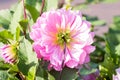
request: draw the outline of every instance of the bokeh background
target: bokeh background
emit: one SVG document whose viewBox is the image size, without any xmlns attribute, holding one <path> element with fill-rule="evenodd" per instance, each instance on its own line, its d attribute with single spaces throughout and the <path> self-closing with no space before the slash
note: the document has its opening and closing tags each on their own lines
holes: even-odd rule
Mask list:
<svg viewBox="0 0 120 80">
<path fill-rule="evenodd" d="M 80 9 L 82 13 L 92 16 L 97 16 L 100 20 L 104 20 L 106 23 L 107 24 L 102 27 L 95 27 L 95 30 L 96 34 L 101 36 L 102 34 L 108 31 L 108 26 L 109 26 L 111 25 L 113 21 L 113 17 L 116 16 L 120 15 L 120 0 L 115 1 L 117 0 L 106 0 L 105 2 L 101 2 L 97 3 L 97 1 L 103 1 L 101 0 L 73 0 L 72 2 L 72 6 L 78 6 L 87 1 L 89 2 L 96 1 L 96 3 L 94 3 L 87 5 L 87 7 L 84 6 L 81 8 Z M 2 9 L 6 9 L 11 7 L 13 3 L 14 4 L 17 3 L 18 0 L 0 0 L 0 10 Z"/>
<path fill-rule="evenodd" d="M 92 23 L 92 29 L 93 27 L 96 34 L 95 38 L 95 42 L 96 43 L 92 44 L 96 46 L 96 50 L 90 55 L 91 61 L 92 62 L 96 63 L 95 66 L 97 63 L 98 68 L 100 71 L 100 75 L 99 80 L 112 80 L 112 75 L 115 74 L 115 69 L 117 69 L 120 65 L 120 0 L 71 0 L 71 5 L 68 7 L 73 6 L 73 10 L 80 10 L 85 18 L 83 19 L 86 19 Z M 0 10 L 5 9 L 9 9 L 11 7 L 20 0 L 0 0 Z M 17 20 L 15 19 L 13 18 L 13 24 L 14 26 L 14 20 Z M 12 28 L 10 29 L 15 29 L 12 25 Z M 29 2 L 30 2 L 30 0 L 26 0 Z M 19 16 L 17 16 L 15 15 L 15 18 Z M 8 24 L 7 24 L 8 27 L 10 25 Z M 7 25 L 2 25 L 2 26 L 6 26 Z M 7 17 L 5 16 L 5 18 L 9 18 Z M 3 22 L 7 22 L 5 21 L 3 20 Z M 33 15 L 36 14 L 35 12 Z M 31 6 L 31 4 L 28 5 Z M 17 11 L 19 9 L 18 7 Z M 37 18 L 39 16 L 38 14 Z M 59 0 L 62 1 L 64 0 Z M 106 33 L 105 35 L 103 34 Z M 50 1 L 52 0 L 48 0 Z M 67 1 L 69 0 L 65 0 Z M 10 20 L 9 22 L 11 22 Z M 17 21 L 16 23 L 18 23 Z M 2 32 L 1 34 L 3 34 Z M 101 67 L 102 65 L 102 69 Z M 38 9 L 39 11 L 39 8 Z M 115 17 L 116 16 L 118 17 Z"/>
</svg>

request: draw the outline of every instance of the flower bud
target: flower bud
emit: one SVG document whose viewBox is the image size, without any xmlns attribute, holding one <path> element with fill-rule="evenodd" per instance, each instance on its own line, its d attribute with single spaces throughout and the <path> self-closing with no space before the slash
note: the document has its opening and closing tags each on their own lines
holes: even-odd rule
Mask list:
<svg viewBox="0 0 120 80">
<path fill-rule="evenodd" d="M 16 62 L 17 56 L 17 50 L 16 46 L 12 45 L 8 45 L 10 44 L 6 45 L 5 45 L 1 48 L 0 49 L 2 58 L 3 58 L 6 63 L 8 63 L 12 64 Z"/>
</svg>

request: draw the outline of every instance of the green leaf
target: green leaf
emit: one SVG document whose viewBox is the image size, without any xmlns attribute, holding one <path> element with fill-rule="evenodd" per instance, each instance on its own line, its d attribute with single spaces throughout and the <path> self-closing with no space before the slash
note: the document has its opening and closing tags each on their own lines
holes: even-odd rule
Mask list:
<svg viewBox="0 0 120 80">
<path fill-rule="evenodd" d="M 38 68 L 36 74 L 36 80 L 50 80 L 52 79 L 48 79 L 48 74 L 46 70 L 40 65 L 38 65 Z"/>
<path fill-rule="evenodd" d="M 30 13 L 32 17 L 34 22 L 36 22 L 36 20 L 39 16 L 39 13 L 36 8 L 30 5 L 26 4 L 25 6 L 26 8 Z"/>
<path fill-rule="evenodd" d="M 4 10 L 0 10 L 0 23 L 4 28 L 8 29 L 12 16 L 11 12 L 9 11 L 11 10 L 6 9 Z"/>
<path fill-rule="evenodd" d="M 120 16 L 115 16 L 113 20 L 115 25 L 117 26 L 116 29 L 117 27 L 120 31 L 119 26 L 120 28 Z"/>
<path fill-rule="evenodd" d="M 104 20 L 96 20 L 98 21 L 94 21 L 93 20 L 92 25 L 97 26 L 102 26 L 106 24 Z"/>
<path fill-rule="evenodd" d="M 21 21 L 23 17 L 23 7 L 22 0 L 18 5 L 13 15 L 13 17 L 11 21 L 10 27 L 10 31 L 14 34 L 16 33 L 16 28 L 21 25 L 19 25 L 19 21 Z"/>
<path fill-rule="evenodd" d="M 11 65 L 11 66 L 8 71 L 9 74 L 16 74 L 16 72 L 19 72 L 17 65 Z"/>
<path fill-rule="evenodd" d="M 116 45 L 115 51 L 117 52 L 115 52 L 119 57 L 120 55 L 120 44 L 117 46 Z"/>
<path fill-rule="evenodd" d="M 106 48 L 105 46 L 106 53 L 108 53 L 108 55 L 112 57 L 113 55 L 114 57 L 115 51 L 115 45 L 114 47 L 113 43 L 110 42 L 109 38 L 106 38 L 106 42 L 105 40 L 106 44 Z"/>
<path fill-rule="evenodd" d="M 54 76 L 48 73 L 48 80 L 55 80 Z"/>
<path fill-rule="evenodd" d="M 26 19 L 27 20 L 23 19 L 25 20 L 21 20 L 19 23 L 22 28 L 23 31 L 27 31 L 26 30 L 28 26 L 28 20 Z"/>
<path fill-rule="evenodd" d="M 84 68 L 80 69 L 80 74 L 83 75 L 87 75 L 93 73 L 97 71 L 97 69 L 95 68 L 89 69 Z"/>
<path fill-rule="evenodd" d="M 0 32 L 0 41 L 4 43 L 10 42 L 7 40 L 9 39 L 13 39 L 13 34 L 10 32 L 6 30 L 4 30 Z"/>
<path fill-rule="evenodd" d="M 4 63 L 4 61 L 0 61 L 0 70 L 7 70 L 12 66 L 9 64 Z"/>
<path fill-rule="evenodd" d="M 115 20 L 112 22 L 114 22 L 110 27 L 108 33 L 107 32 L 107 37 L 109 40 L 112 45 L 113 43 L 113 46 L 117 46 L 120 42 L 120 16 L 115 16 L 113 20 Z"/>
<path fill-rule="evenodd" d="M 0 80 L 8 80 L 9 76 L 7 72 L 8 71 L 4 71 L 0 70 Z"/>
<path fill-rule="evenodd" d="M 101 68 L 99 68 L 102 74 L 103 73 L 105 75 L 107 75 L 110 79 L 111 80 L 112 80 L 112 76 L 114 73 L 116 67 L 113 61 L 113 58 L 110 57 L 109 54 L 106 53 L 104 58 L 104 62 L 103 62 L 98 66 Z"/>
<path fill-rule="evenodd" d="M 0 80 L 20 80 L 13 75 L 14 74 L 9 74 L 6 70 L 2 71 L 4 70 L 0 70 Z"/>
<path fill-rule="evenodd" d="M 20 28 L 18 26 L 16 29 L 15 40 L 18 41 L 19 41 L 20 35 Z"/>
<path fill-rule="evenodd" d="M 98 65 L 98 64 L 91 62 L 87 63 L 89 64 L 84 64 L 86 65 L 90 68 L 89 69 L 84 66 L 79 70 L 80 75 L 86 75 L 94 73 L 99 69 L 97 69 Z"/>
<path fill-rule="evenodd" d="M 47 2 L 47 8 L 46 6 L 47 10 L 48 11 L 53 9 L 57 9 L 58 1 L 59 0 L 47 0 L 46 4 Z"/>
<path fill-rule="evenodd" d="M 77 72 L 77 70 L 75 69 L 65 68 L 61 71 L 63 72 L 60 72 L 53 70 L 49 73 L 56 78 L 55 79 L 55 80 L 59 80 L 61 75 L 61 80 L 73 80 L 77 78 L 78 77 Z"/>
<path fill-rule="evenodd" d="M 20 58 L 18 65 L 18 69 L 26 76 L 27 80 L 34 80 L 35 76 L 37 63 L 38 61 L 35 53 L 33 52 L 31 43 L 27 40 L 24 38 L 22 42 L 20 43 L 19 56 L 19 60 Z"/>
<path fill-rule="evenodd" d="M 37 0 L 25 0 L 25 4 L 27 4 L 34 7 L 36 4 Z"/>
<path fill-rule="evenodd" d="M 113 43 L 111 43 L 109 38 L 106 38 L 106 45 L 105 50 L 106 52 L 104 56 L 104 60 L 101 64 L 100 62 L 99 68 L 101 72 L 101 76 L 102 74 L 105 78 L 106 75 L 110 80 L 112 80 L 112 76 L 114 73 L 116 66 L 117 60 L 115 52 L 115 45 L 114 47 Z"/>
</svg>

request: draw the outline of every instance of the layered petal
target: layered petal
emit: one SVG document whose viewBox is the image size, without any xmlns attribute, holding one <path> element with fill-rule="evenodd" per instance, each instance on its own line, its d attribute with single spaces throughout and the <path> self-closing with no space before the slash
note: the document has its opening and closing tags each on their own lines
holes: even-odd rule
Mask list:
<svg viewBox="0 0 120 80">
<path fill-rule="evenodd" d="M 94 33 L 90 31 L 90 27 L 91 25 L 88 21 L 82 20 L 82 16 L 80 12 L 81 11 L 76 11 L 61 9 L 57 10 L 56 10 L 45 12 L 37 19 L 36 23 L 32 26 L 32 30 L 30 34 L 31 39 L 34 41 L 33 45 L 33 49 L 34 49 L 36 53 L 38 58 L 42 58 L 45 60 L 49 61 L 49 68 L 53 68 L 58 71 L 62 70 L 63 67 L 66 66 L 70 68 L 74 68 L 87 62 L 89 62 L 89 54 L 95 50 L 94 46 L 91 45 L 93 42 Z"/>
</svg>

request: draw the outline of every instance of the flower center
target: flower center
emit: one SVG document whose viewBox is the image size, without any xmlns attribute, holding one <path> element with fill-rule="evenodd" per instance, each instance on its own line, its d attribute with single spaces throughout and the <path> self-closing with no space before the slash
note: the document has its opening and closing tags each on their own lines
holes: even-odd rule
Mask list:
<svg viewBox="0 0 120 80">
<path fill-rule="evenodd" d="M 68 30 L 64 31 L 60 31 L 57 35 L 57 40 L 58 44 L 62 46 L 63 45 L 65 44 L 63 43 L 69 44 L 71 40 L 70 31 Z"/>
</svg>

